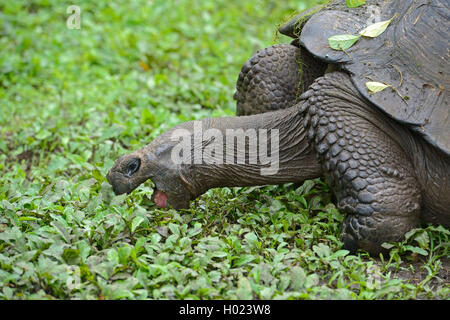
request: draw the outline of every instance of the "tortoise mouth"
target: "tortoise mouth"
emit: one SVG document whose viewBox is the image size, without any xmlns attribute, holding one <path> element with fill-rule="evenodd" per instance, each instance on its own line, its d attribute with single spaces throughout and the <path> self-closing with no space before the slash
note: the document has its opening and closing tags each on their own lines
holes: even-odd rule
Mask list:
<svg viewBox="0 0 450 320">
<path fill-rule="evenodd" d="M 127 182 L 128 181 L 123 181 L 123 177 L 120 173 L 113 171 L 109 171 L 106 177 L 107 180 L 112 187 L 113 191 L 116 195 L 120 195 L 122 194 L 131 192 L 132 190 Z"/>
<path fill-rule="evenodd" d="M 167 194 L 164 192 L 160 190 L 156 190 L 154 193 L 153 198 L 153 200 L 157 206 L 161 208 L 165 208 L 167 205 Z"/>
</svg>

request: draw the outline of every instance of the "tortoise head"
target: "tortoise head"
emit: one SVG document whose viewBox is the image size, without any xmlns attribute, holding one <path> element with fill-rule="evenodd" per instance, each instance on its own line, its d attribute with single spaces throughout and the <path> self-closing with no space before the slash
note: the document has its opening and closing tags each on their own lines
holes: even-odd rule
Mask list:
<svg viewBox="0 0 450 320">
<path fill-rule="evenodd" d="M 173 147 L 173 143 L 169 142 L 160 144 L 159 142 L 156 141 L 141 149 L 122 156 L 117 160 L 106 176 L 107 180 L 112 185 L 114 193 L 117 195 L 125 193 L 130 193 L 141 184 L 149 179 L 155 184 L 155 187 L 152 199 L 158 207 L 166 207 L 170 206 L 176 209 L 183 209 L 189 207 L 189 202 L 195 197 L 191 191 L 187 182 L 180 173 L 179 166 L 174 163 L 171 158 L 171 151 Z"/>
</svg>

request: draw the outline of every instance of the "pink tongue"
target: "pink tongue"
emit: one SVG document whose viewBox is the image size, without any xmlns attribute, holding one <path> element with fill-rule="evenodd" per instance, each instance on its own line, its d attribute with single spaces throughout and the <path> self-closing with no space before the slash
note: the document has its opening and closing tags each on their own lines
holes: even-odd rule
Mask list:
<svg viewBox="0 0 450 320">
<path fill-rule="evenodd" d="M 153 200 L 157 206 L 162 208 L 166 207 L 167 195 L 163 192 L 159 190 L 157 190 Z"/>
</svg>

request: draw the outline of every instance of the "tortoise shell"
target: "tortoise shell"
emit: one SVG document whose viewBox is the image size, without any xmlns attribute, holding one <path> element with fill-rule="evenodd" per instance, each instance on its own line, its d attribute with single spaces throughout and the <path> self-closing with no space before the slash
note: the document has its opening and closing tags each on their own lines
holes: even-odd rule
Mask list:
<svg viewBox="0 0 450 320">
<path fill-rule="evenodd" d="M 356 8 L 348 8 L 343 0 L 339 0 L 323 6 L 315 8 L 297 16 L 279 29 L 281 33 L 299 39 L 300 45 L 321 60 L 333 64 L 338 64 L 340 68 L 350 74 L 354 84 L 361 94 L 377 107 L 396 120 L 408 126 L 435 147 L 450 155 L 450 110 L 449 106 L 450 68 L 448 63 L 450 56 L 449 38 L 450 15 L 448 0 L 408 0 L 366 1 L 366 4 Z M 334 50 L 329 46 L 328 38 L 335 35 L 346 34 L 358 35 L 361 30 L 374 23 L 392 19 L 385 32 L 374 38 L 362 37 L 352 46 L 346 50 Z M 390 86 L 380 92 L 370 93 L 366 85 L 367 82 L 378 82 Z"/>
</svg>

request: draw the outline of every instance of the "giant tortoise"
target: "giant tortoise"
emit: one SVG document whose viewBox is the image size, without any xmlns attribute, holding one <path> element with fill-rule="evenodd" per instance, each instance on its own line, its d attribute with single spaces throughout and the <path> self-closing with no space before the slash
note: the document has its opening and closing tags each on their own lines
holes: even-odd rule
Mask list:
<svg viewBox="0 0 450 320">
<path fill-rule="evenodd" d="M 370 1 L 358 8 L 349 8 L 343 0 L 337 0 L 297 16 L 279 29 L 281 33 L 295 38 L 290 44 L 279 44 L 259 51 L 243 66 L 236 85 L 237 116 L 205 119 L 183 123 L 166 132 L 141 149 L 120 157 L 106 176 L 116 194 L 129 193 L 149 178 L 155 183 L 154 200 L 159 207 L 171 206 L 176 209 L 188 208 L 189 202 L 211 188 L 291 183 L 324 176 L 335 196 L 338 209 L 346 215 L 342 228 L 342 246 L 354 253 L 359 247 L 374 255 L 384 251 L 381 243 L 401 240 L 405 233 L 423 222 L 450 226 L 450 178 L 449 45 L 448 38 L 450 15 L 448 2 L 444 0 Z M 389 21 L 387 28 L 376 37 L 361 37 L 350 48 L 339 50 L 330 47 L 329 37 L 343 34 L 356 35 L 367 27 L 381 21 Z M 368 83 L 382 84 L 380 90 L 370 90 Z M 268 160 L 269 148 L 271 156 L 277 155 L 276 166 Z M 258 142 L 254 147 L 255 132 L 264 134 L 256 135 Z"/>
</svg>

